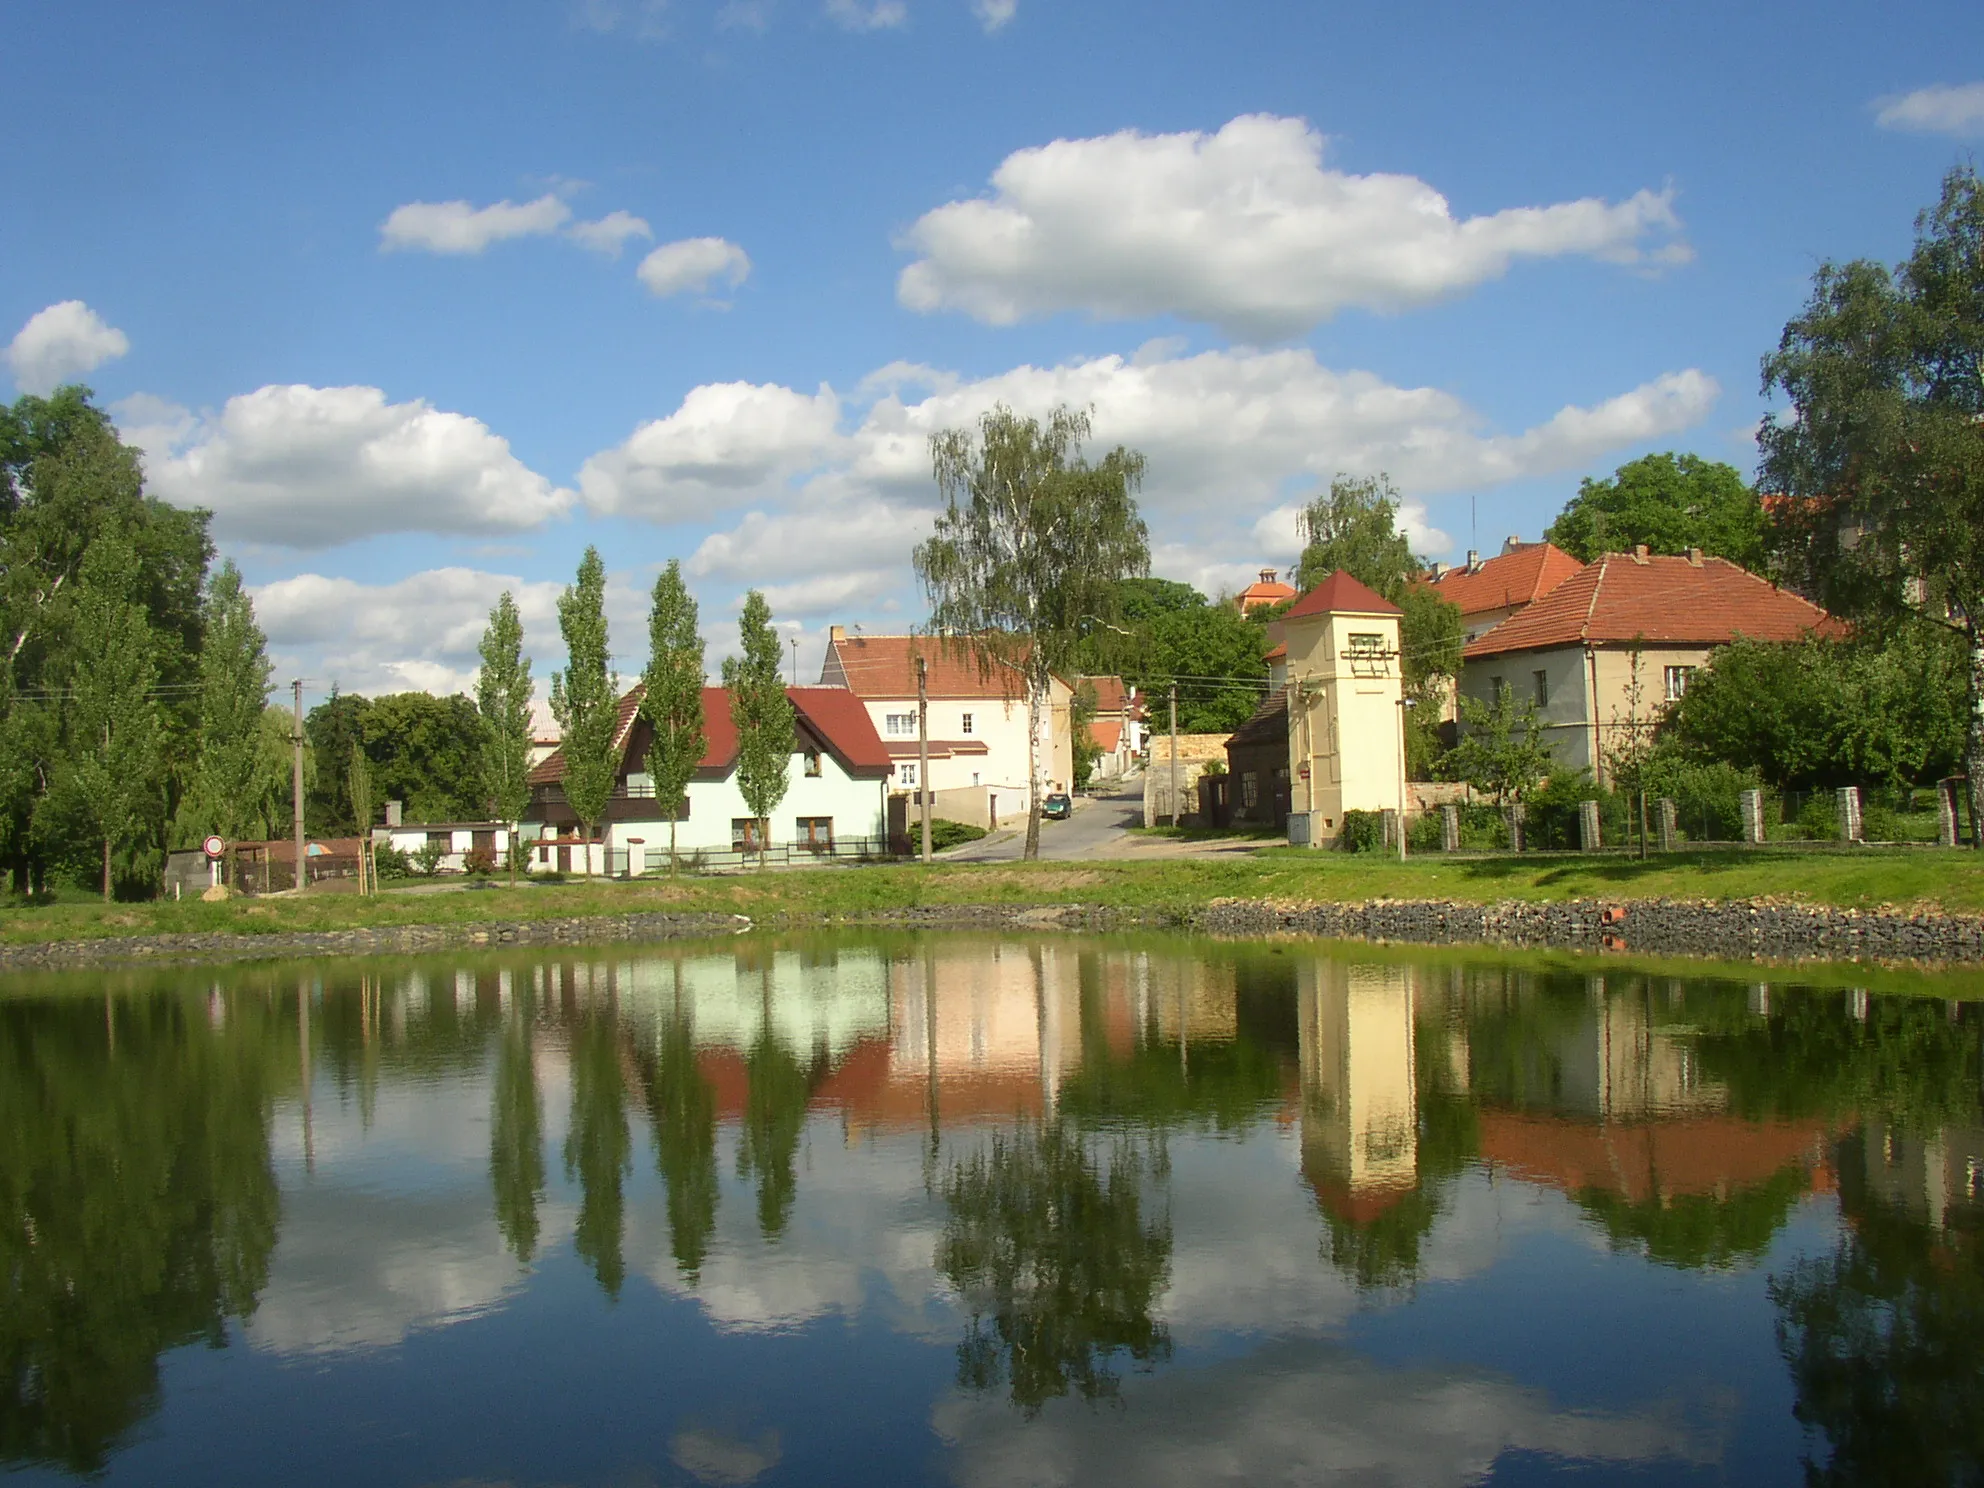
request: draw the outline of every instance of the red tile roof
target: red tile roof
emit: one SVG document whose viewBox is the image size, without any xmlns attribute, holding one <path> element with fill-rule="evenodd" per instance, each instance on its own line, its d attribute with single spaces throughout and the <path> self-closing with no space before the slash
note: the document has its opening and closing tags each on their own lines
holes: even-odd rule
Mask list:
<svg viewBox="0 0 1984 1488">
<path fill-rule="evenodd" d="M 1547 542 L 1525 544 L 1514 551 L 1487 560 L 1471 571 L 1465 567 L 1454 568 L 1436 580 L 1429 577 L 1421 580 L 1461 609 L 1464 618 L 1500 609 L 1515 608 L 1533 603 L 1579 572 L 1582 566 L 1575 558 Z"/>
<path fill-rule="evenodd" d="M 1088 722 L 1087 729 L 1091 743 L 1105 754 L 1114 754 L 1119 746 L 1123 725 L 1119 719 L 1098 719 Z"/>
<path fill-rule="evenodd" d="M 1287 648 L 1285 642 L 1278 644 L 1266 653 L 1263 660 L 1269 662 L 1287 659 Z"/>
<path fill-rule="evenodd" d="M 1808 633 L 1843 635 L 1846 628 L 1816 605 L 1782 590 L 1726 560 L 1706 557 L 1698 564 L 1686 557 L 1607 554 L 1465 647 L 1465 659 L 1579 644 L 1626 644 L 1638 639 L 1657 645 L 1719 646 L 1742 636 L 1761 641 L 1792 641 Z"/>
<path fill-rule="evenodd" d="M 1096 713 L 1100 715 L 1123 714 L 1130 706 L 1131 701 L 1127 686 L 1119 675 L 1099 675 L 1080 678 L 1079 682 L 1086 683 L 1093 689 L 1096 701 Z"/>
<path fill-rule="evenodd" d="M 1263 569 L 1259 580 L 1243 589 L 1237 598 L 1238 608 L 1243 614 L 1250 609 L 1260 606 L 1271 606 L 1295 597 L 1298 591 L 1290 585 L 1276 580 L 1272 569 Z"/>
<path fill-rule="evenodd" d="M 1302 597 L 1286 613 L 1284 618 L 1293 619 L 1330 612 L 1358 614 L 1401 615 L 1399 608 L 1344 571 L 1339 570 L 1332 573 Z"/>
<path fill-rule="evenodd" d="M 916 697 L 916 657 L 925 657 L 928 665 L 928 696 L 933 699 L 993 699 L 1024 701 L 1025 685 L 1017 667 L 984 654 L 970 640 L 939 636 L 879 636 L 853 635 L 830 641 L 823 678 L 844 679 L 846 688 L 860 698 L 878 700 Z"/>
<path fill-rule="evenodd" d="M 852 776 L 878 778 L 891 772 L 891 761 L 864 706 L 846 689 L 834 687 L 786 688 L 795 707 L 801 729 L 812 734 Z M 734 764 L 739 746 L 727 689 L 703 687 L 705 750 L 697 773 L 706 778 L 727 776 Z M 644 767 L 641 759 L 627 757 L 631 747 L 645 754 L 646 726 L 635 727 L 644 687 L 637 685 L 619 701 L 615 738 L 627 770 L 637 772 Z M 565 763 L 562 748 L 548 756 L 528 773 L 531 784 L 556 783 L 563 779 Z"/>
</svg>

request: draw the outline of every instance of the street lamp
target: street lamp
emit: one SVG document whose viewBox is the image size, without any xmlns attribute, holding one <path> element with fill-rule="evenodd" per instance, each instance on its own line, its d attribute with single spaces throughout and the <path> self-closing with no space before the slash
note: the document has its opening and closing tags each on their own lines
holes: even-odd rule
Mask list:
<svg viewBox="0 0 1984 1488">
<path fill-rule="evenodd" d="M 1417 700 L 1407 697 L 1402 697 L 1396 701 L 1399 708 L 1399 803 L 1397 816 L 1398 848 L 1399 859 L 1402 863 L 1407 857 L 1406 830 L 1407 780 L 1407 758 L 1405 742 L 1409 711 L 1417 706 Z"/>
</svg>

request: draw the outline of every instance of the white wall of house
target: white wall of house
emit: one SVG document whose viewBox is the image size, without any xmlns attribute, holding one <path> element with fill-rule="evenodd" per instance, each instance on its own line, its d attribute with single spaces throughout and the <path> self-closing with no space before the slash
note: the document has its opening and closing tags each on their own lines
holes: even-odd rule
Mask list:
<svg viewBox="0 0 1984 1488">
<path fill-rule="evenodd" d="M 918 781 L 916 701 L 912 699 L 862 699 L 878 735 L 896 758 L 892 790 L 911 791 L 923 784 L 938 792 L 981 788 L 998 796 L 1000 817 L 1028 810 L 1028 710 L 1023 701 L 993 698 L 933 700 L 929 703 L 928 735 L 935 742 L 976 741 L 985 744 L 986 753 L 958 753 L 930 759 L 928 783 Z M 1056 682 L 1049 707 L 1041 719 L 1040 772 L 1044 790 L 1068 789 L 1073 775 L 1072 740 L 1069 727 L 1070 690 Z"/>
<path fill-rule="evenodd" d="M 404 824 L 374 831 L 374 840 L 386 839 L 393 848 L 413 858 L 424 850 L 431 836 L 438 840 L 446 838 L 446 854 L 438 861 L 439 870 L 445 872 L 464 872 L 466 856 L 473 850 L 476 828 L 471 826 Z M 493 832 L 493 852 L 499 868 L 505 865 L 509 836 L 507 827 L 496 827 Z"/>
</svg>

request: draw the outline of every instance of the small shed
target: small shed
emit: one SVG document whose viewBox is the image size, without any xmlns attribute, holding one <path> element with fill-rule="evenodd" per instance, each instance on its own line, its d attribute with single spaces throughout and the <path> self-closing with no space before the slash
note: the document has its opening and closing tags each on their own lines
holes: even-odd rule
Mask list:
<svg viewBox="0 0 1984 1488">
<path fill-rule="evenodd" d="M 1231 810 L 1233 821 L 1285 829 L 1291 800 L 1288 743 L 1288 718 L 1285 688 L 1276 688 L 1230 738 L 1226 747 L 1231 783 Z"/>
</svg>

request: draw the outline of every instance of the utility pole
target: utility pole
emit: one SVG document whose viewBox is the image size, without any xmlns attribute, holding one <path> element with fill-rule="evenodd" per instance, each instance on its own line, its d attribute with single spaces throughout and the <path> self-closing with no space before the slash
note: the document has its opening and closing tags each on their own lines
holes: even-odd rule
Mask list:
<svg viewBox="0 0 1984 1488">
<path fill-rule="evenodd" d="M 797 687 L 797 654 L 799 643 L 799 638 L 795 636 L 788 639 L 792 650 L 791 681 L 792 686 Z"/>
<path fill-rule="evenodd" d="M 305 855 L 303 742 L 302 679 L 295 679 L 293 683 L 294 717 L 292 738 L 293 746 L 293 808 L 295 877 L 293 887 L 300 892 L 305 886 Z"/>
<path fill-rule="evenodd" d="M 921 861 L 928 865 L 932 860 L 931 829 L 931 806 L 928 776 L 929 756 L 927 680 L 927 659 L 919 655 L 917 661 L 919 760 L 918 777 L 921 829 Z"/>
<path fill-rule="evenodd" d="M 1177 827 L 1180 823 L 1179 772 L 1177 706 L 1177 685 L 1174 679 L 1169 690 L 1169 735 L 1170 739 L 1169 792 L 1172 809 L 1172 826 Z"/>
</svg>

